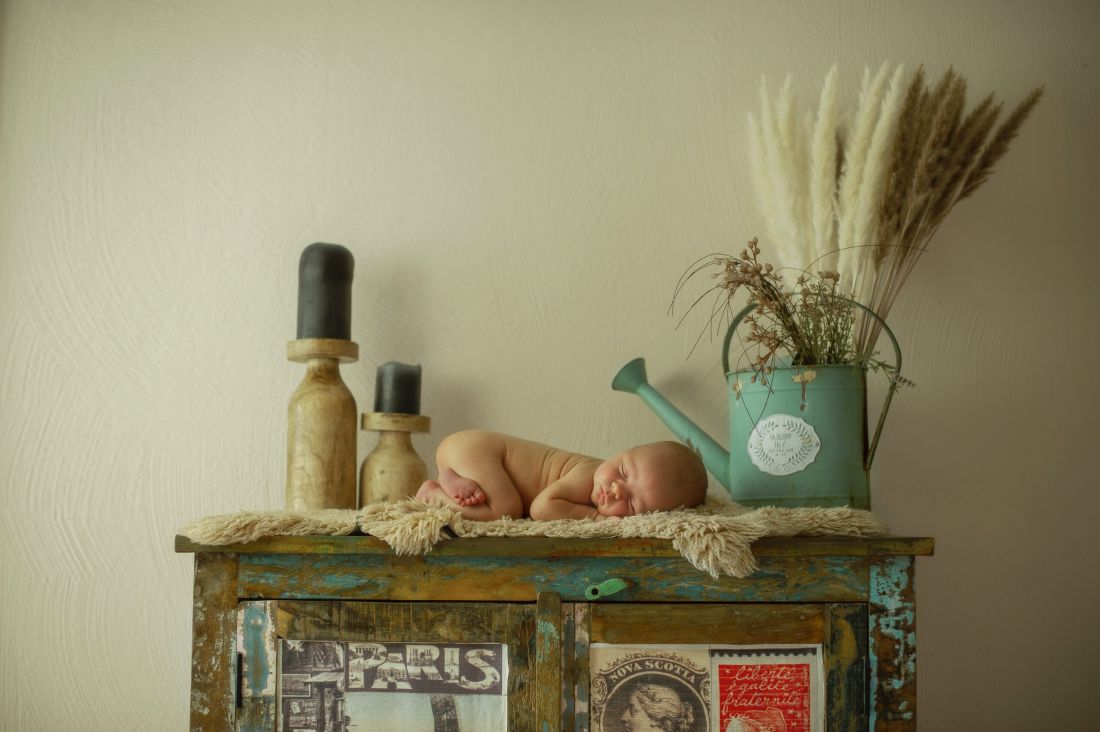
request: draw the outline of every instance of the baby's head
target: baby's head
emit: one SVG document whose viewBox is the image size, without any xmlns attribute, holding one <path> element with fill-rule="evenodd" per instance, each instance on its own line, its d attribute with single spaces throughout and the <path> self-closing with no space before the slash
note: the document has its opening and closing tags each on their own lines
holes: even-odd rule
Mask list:
<svg viewBox="0 0 1100 732">
<path fill-rule="evenodd" d="M 696 506 L 703 502 L 707 488 L 707 473 L 697 453 L 680 443 L 665 441 L 631 448 L 603 462 L 595 471 L 591 499 L 599 514 L 609 516 L 626 516 L 655 511 Z"/>
</svg>

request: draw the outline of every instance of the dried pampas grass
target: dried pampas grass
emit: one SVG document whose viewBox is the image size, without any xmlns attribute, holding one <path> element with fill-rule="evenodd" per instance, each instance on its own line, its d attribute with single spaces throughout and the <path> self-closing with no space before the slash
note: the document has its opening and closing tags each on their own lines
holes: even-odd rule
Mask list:
<svg viewBox="0 0 1100 732">
<path fill-rule="evenodd" d="M 967 84 L 953 69 L 948 69 L 933 89 L 925 87 L 923 69 L 918 69 L 910 85 L 891 158 L 890 181 L 880 202 L 880 222 L 873 241 L 875 249 L 873 281 L 869 292 L 864 292 L 859 300 L 885 320 L 906 280 L 943 220 L 958 202 L 972 194 L 985 181 L 1043 95 L 1043 87 L 1035 88 L 998 127 L 1002 106 L 991 93 L 964 116 Z M 857 353 L 870 353 L 881 331 L 881 324 L 862 318 L 855 341 Z"/>
<path fill-rule="evenodd" d="M 803 214 L 804 208 L 796 173 L 802 160 L 795 141 L 798 136 L 793 124 L 792 110 L 791 80 L 789 76 L 773 105 L 769 98 L 765 80 L 761 80 L 760 92 L 761 104 L 759 125 L 750 113 L 748 123 L 754 147 L 749 153 L 755 170 L 759 170 L 763 180 L 763 189 L 756 198 L 766 209 L 766 225 L 770 239 L 784 265 L 801 269 L 807 265 L 803 249 L 808 230 Z"/>
<path fill-rule="evenodd" d="M 900 110 L 903 67 L 899 65 L 892 76 L 889 88 L 881 102 L 878 115 L 867 151 L 857 197 L 849 204 L 855 209 L 851 240 L 848 245 L 857 253 L 855 270 L 850 273 L 852 288 L 858 301 L 864 299 L 867 276 L 872 266 L 873 251 L 871 236 L 877 227 L 881 200 L 889 167 L 886 153 L 893 140 Z"/>
<path fill-rule="evenodd" d="M 819 102 L 817 115 L 812 134 L 810 183 L 811 215 L 814 243 L 811 261 L 807 264 L 830 270 L 835 268 L 837 243 L 836 224 L 837 209 L 836 198 L 839 150 L 838 129 L 837 80 L 838 71 L 835 63 L 826 76 Z"/>
<path fill-rule="evenodd" d="M 782 267 L 814 271 L 839 270 L 844 288 L 857 300 L 885 319 L 905 281 L 936 230 L 956 203 L 972 195 L 989 177 L 1043 94 L 1042 86 L 1034 90 L 997 126 L 1003 105 L 989 95 L 965 115 L 967 83 L 952 67 L 930 88 L 922 66 L 905 83 L 903 68 L 882 64 L 875 73 L 865 68 L 859 98 L 847 136 L 841 130 L 835 65 L 826 76 L 815 114 L 799 125 L 789 76 L 773 100 L 762 80 L 760 92 L 760 119 L 749 116 L 749 153 L 758 206 L 765 219 L 770 242 Z M 876 321 L 861 317 L 854 344 L 856 355 L 869 358 L 882 326 Z"/>
<path fill-rule="evenodd" d="M 839 188 L 838 212 L 839 216 L 839 253 L 838 268 L 845 286 L 854 291 L 858 284 L 857 279 L 868 253 L 855 238 L 863 174 L 879 114 L 888 68 L 884 62 L 874 77 L 870 77 L 870 70 L 865 68 L 857 110 L 850 139 L 847 141 Z"/>
</svg>

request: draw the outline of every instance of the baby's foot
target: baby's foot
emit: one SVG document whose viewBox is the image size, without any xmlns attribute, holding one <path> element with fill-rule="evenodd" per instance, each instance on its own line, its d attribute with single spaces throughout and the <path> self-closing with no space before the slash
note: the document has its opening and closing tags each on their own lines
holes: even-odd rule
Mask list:
<svg viewBox="0 0 1100 732">
<path fill-rule="evenodd" d="M 439 483 L 443 491 L 459 505 L 465 507 L 484 503 L 488 499 L 478 483 L 460 475 L 450 468 L 446 468 L 439 474 Z"/>
<path fill-rule="evenodd" d="M 429 503 L 434 496 L 443 489 L 438 482 L 433 480 L 426 480 L 418 490 L 415 497 L 422 502 Z"/>
</svg>

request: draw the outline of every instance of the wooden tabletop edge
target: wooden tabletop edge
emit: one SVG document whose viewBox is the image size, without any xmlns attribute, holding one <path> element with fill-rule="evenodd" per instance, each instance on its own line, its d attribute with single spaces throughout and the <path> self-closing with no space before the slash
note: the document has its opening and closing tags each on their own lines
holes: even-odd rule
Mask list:
<svg viewBox="0 0 1100 732">
<path fill-rule="evenodd" d="M 433 556 L 471 556 L 485 554 L 521 554 L 527 556 L 580 556 L 584 555 L 625 556 L 681 556 L 669 539 L 645 538 L 617 538 L 575 539 L 544 537 L 479 537 L 451 539 L 439 542 L 430 550 Z M 827 537 L 769 537 L 758 540 L 753 546 L 753 553 L 759 556 L 823 556 L 828 555 L 849 556 L 893 555 L 934 556 L 935 540 L 930 537 L 911 537 L 889 536 L 865 537 L 831 536 Z M 268 537 L 247 543 L 216 545 L 200 544 L 183 535 L 176 535 L 175 540 L 175 553 L 297 554 L 392 554 L 393 550 L 382 540 L 372 536 L 357 535 L 343 536 L 288 536 Z"/>
</svg>

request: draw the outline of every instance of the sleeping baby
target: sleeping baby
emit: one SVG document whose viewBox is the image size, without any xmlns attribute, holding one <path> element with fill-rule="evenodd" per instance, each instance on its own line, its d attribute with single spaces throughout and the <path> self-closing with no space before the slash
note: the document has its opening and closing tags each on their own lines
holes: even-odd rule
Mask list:
<svg viewBox="0 0 1100 732">
<path fill-rule="evenodd" d="M 438 479 L 425 481 L 415 497 L 457 508 L 466 519 L 493 520 L 504 516 L 542 520 L 572 518 L 617 519 L 630 515 L 700 505 L 707 491 L 707 474 L 699 456 L 689 448 L 676 442 L 659 442 L 631 448 L 605 461 L 494 432 L 474 430 L 455 433 L 443 439 L 436 453 Z"/>
</svg>

